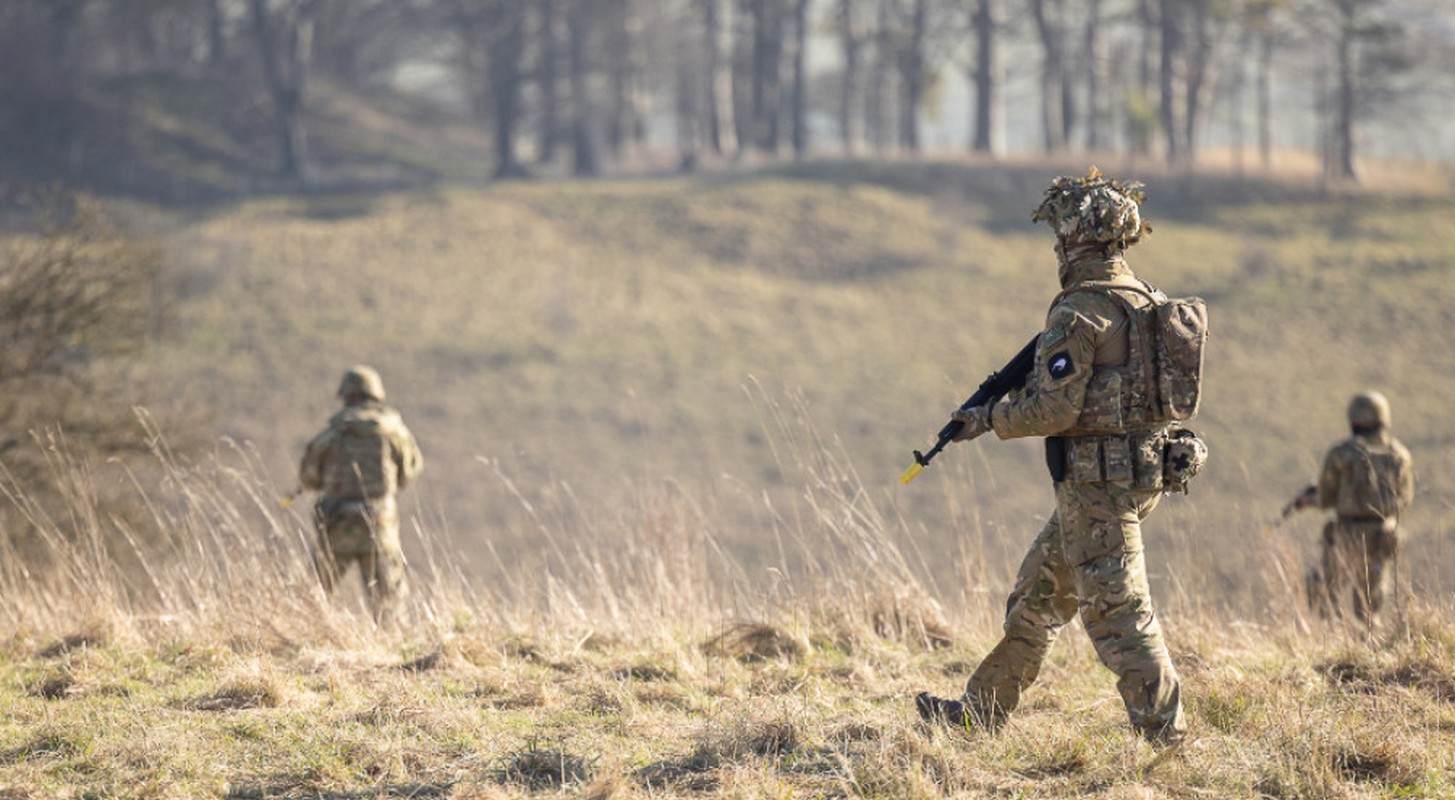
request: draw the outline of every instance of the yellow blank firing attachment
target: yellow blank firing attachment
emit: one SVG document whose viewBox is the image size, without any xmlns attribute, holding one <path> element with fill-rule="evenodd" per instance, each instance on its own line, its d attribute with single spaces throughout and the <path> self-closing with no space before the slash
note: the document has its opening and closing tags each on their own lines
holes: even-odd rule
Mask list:
<svg viewBox="0 0 1455 800">
<path fill-rule="evenodd" d="M 920 474 L 923 470 L 923 466 L 917 463 L 909 468 L 901 477 L 900 480 L 901 484 L 907 484 Z"/>
</svg>

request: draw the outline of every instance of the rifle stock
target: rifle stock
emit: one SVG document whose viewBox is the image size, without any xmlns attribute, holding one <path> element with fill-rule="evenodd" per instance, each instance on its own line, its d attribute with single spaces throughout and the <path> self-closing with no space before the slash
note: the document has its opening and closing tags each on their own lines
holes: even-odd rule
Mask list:
<svg viewBox="0 0 1455 800">
<path fill-rule="evenodd" d="M 989 375 L 969 398 L 959 407 L 961 411 L 995 402 L 1013 390 L 1024 386 L 1028 375 L 1034 366 L 1036 349 L 1039 338 L 1039 334 L 1029 341 L 1005 366 Z M 964 427 L 964 422 L 952 419 L 937 433 L 937 440 L 928 452 L 913 451 L 915 463 L 905 472 L 899 481 L 906 484 L 915 478 L 930 462 Z"/>
</svg>

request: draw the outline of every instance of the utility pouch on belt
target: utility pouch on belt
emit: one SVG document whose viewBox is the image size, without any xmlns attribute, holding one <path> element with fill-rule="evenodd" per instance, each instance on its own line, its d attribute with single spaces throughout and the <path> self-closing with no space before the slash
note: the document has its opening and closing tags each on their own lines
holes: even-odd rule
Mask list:
<svg viewBox="0 0 1455 800">
<path fill-rule="evenodd" d="M 1045 456 L 1047 467 L 1053 482 L 1060 483 L 1066 478 L 1067 468 L 1067 438 L 1059 436 L 1047 436 L 1045 440 Z"/>
<path fill-rule="evenodd" d="M 1132 450 L 1126 435 L 1077 437 L 1068 439 L 1067 479 L 1074 482 L 1131 482 L 1134 477 Z"/>
<path fill-rule="evenodd" d="M 1163 438 L 1160 434 L 1133 433 L 1102 436 L 1074 437 L 1047 437 L 1046 442 L 1046 459 L 1053 481 L 1094 482 L 1131 482 L 1139 489 L 1156 491 L 1163 488 Z"/>
</svg>

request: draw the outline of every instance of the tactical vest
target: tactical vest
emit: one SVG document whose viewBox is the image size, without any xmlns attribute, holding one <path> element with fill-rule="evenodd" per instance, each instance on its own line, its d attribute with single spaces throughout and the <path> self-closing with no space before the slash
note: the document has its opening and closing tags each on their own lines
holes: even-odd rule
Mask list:
<svg viewBox="0 0 1455 800">
<path fill-rule="evenodd" d="M 1399 512 L 1401 462 L 1393 446 L 1374 443 L 1355 437 L 1348 444 L 1348 457 L 1344 462 L 1348 467 L 1341 472 L 1336 510 L 1340 517 L 1354 519 L 1364 518 L 1393 519 Z"/>
<path fill-rule="evenodd" d="M 334 442 L 324 461 L 322 471 L 323 495 L 332 499 L 375 499 L 393 495 L 398 489 L 398 475 L 388 436 L 388 420 L 378 411 L 364 410 L 340 415 L 331 422 L 335 435 Z"/>
<path fill-rule="evenodd" d="M 1128 319 L 1128 355 L 1124 365 L 1096 366 L 1089 381 L 1080 418 L 1067 436 L 1091 435 L 1158 428 L 1172 422 L 1191 419 L 1199 409 L 1204 347 L 1207 335 L 1207 311 L 1201 298 L 1171 298 L 1147 284 L 1141 287 L 1101 282 L 1086 282 L 1059 294 L 1052 307 L 1073 292 L 1093 292 L 1116 299 Z"/>
</svg>

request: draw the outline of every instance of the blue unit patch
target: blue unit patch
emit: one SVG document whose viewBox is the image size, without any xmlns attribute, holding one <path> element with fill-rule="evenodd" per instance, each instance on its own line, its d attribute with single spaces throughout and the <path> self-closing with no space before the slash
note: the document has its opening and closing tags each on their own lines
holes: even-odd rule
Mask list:
<svg viewBox="0 0 1455 800">
<path fill-rule="evenodd" d="M 1070 375 L 1074 371 L 1075 367 L 1068 352 L 1064 351 L 1051 356 L 1047 362 L 1047 367 L 1050 377 L 1055 380 L 1060 380 Z"/>
</svg>

